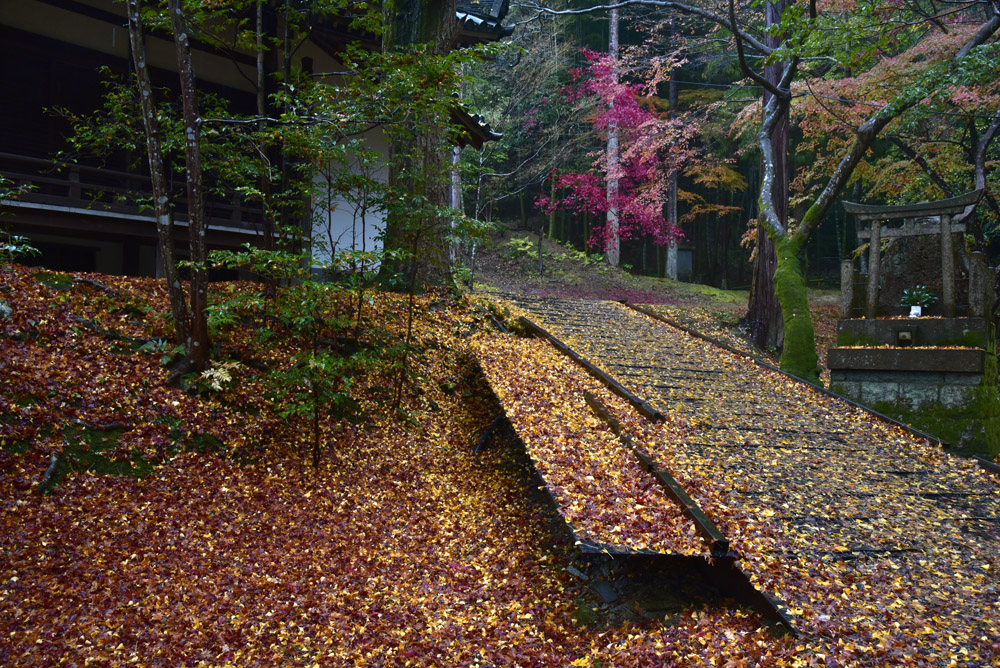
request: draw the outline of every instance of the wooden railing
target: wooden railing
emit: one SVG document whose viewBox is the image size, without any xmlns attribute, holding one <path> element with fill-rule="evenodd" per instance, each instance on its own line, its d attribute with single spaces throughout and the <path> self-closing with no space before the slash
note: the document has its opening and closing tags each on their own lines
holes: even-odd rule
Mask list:
<svg viewBox="0 0 1000 668">
<path fill-rule="evenodd" d="M 0 152 L 0 174 L 13 181 L 16 188 L 20 188 L 19 201 L 133 215 L 152 215 L 150 208 L 137 203 L 152 198 L 151 180 L 147 174 L 121 171 Z M 235 191 L 227 202 L 214 197 L 206 200 L 206 214 L 210 226 L 251 230 L 259 230 L 263 219 L 262 207 L 245 204 Z M 172 202 L 175 220 L 184 221 L 187 217 L 183 183 L 170 183 L 171 192 L 178 194 Z"/>
</svg>

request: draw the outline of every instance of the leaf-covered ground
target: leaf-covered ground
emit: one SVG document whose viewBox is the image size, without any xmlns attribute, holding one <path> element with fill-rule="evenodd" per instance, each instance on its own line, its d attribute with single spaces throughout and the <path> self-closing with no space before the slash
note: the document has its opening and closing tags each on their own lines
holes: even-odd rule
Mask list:
<svg viewBox="0 0 1000 668">
<path fill-rule="evenodd" d="M 163 386 L 169 372 L 153 356 L 96 329 L 145 338 L 164 333 L 150 313 L 163 312 L 157 282 L 94 276 L 116 293 L 77 283 L 53 288 L 17 267 L 3 270 L 0 283 L 15 315 L 1 324 L 0 377 L 4 378 L 0 419 L 0 665 L 56 665 L 510 665 L 555 665 L 576 658 L 577 642 L 569 643 L 576 598 L 542 521 L 518 479 L 506 474 L 489 453 L 472 457 L 467 444 L 493 417 L 486 393 L 461 352 L 462 339 L 478 322 L 466 310 L 421 300 L 418 343 L 428 351 L 416 361 L 416 372 L 426 379 L 408 395 L 408 421 L 374 415 L 365 426 L 338 430 L 318 472 L 303 464 L 296 433 L 270 414 L 247 367 L 231 391 L 201 398 Z M 152 472 L 142 479 L 71 470 L 49 496 L 35 493 L 54 450 L 83 467 L 84 438 L 94 432 L 118 436 L 113 446 L 95 442 L 109 462 L 140 462 Z M 398 312 L 390 297 L 379 296 L 381 312 Z M 108 432 L 81 427 L 76 419 L 93 426 L 121 425 Z M 120 314 L 125 303 L 138 307 Z"/>
<path fill-rule="evenodd" d="M 777 362 L 778 351 L 757 349 L 741 322 L 746 314 L 749 295 L 747 290 L 721 290 L 711 286 L 638 275 L 607 266 L 600 260 L 548 239 L 544 240 L 544 276 L 538 273 L 537 236 L 522 232 L 511 232 L 477 254 L 475 277 L 476 291 L 491 294 L 501 299 L 508 295 L 556 298 L 623 300 L 647 306 L 663 315 L 752 356 Z M 828 349 L 836 346 L 836 325 L 839 314 L 840 290 L 811 290 L 810 301 L 823 380 L 829 382 L 829 371 L 825 368 Z"/>
<path fill-rule="evenodd" d="M 1000 509 L 997 482 L 972 462 L 954 457 L 900 429 L 776 373 L 612 303 L 569 301 L 519 300 L 526 313 L 666 412 L 668 422 L 654 426 L 618 404 L 612 404 L 647 451 L 673 473 L 731 540 L 745 569 L 761 589 L 784 600 L 810 641 L 802 644 L 801 655 L 842 665 L 994 665 L 1000 656 L 995 630 L 1000 623 L 1000 598 L 997 586 Z"/>
<path fill-rule="evenodd" d="M 788 656 L 787 640 L 774 640 L 756 616 L 728 607 L 695 609 L 672 616 L 671 622 L 589 626 L 577 620 L 584 586 L 566 572 L 574 557 L 551 533 L 544 508 L 533 499 L 532 481 L 511 464 L 507 451 L 491 447 L 474 457 L 469 446 L 499 411 L 472 361 L 470 347 L 486 324 L 478 310 L 432 298 L 418 299 L 415 380 L 405 394 L 406 418 L 389 418 L 373 398 L 368 421 L 359 427 L 327 425 L 331 446 L 316 471 L 303 458 L 306 435 L 274 414 L 254 366 L 238 367 L 230 390 L 198 395 L 167 387 L 158 338 L 166 335 L 164 292 L 157 281 L 92 275 L 72 277 L 11 266 L 0 269 L 0 297 L 12 306 L 13 315 L 0 325 L 0 665 L 325 666 L 453 666 L 682 665 L 778 652 Z M 238 327 L 218 339 L 217 359 L 249 358 L 281 365 L 296 344 L 286 341 L 256 349 Z M 404 328 L 403 298 L 376 294 L 372 318 L 391 335 Z M 62 461 L 51 494 L 37 493 L 53 454 Z M 216 285 L 217 298 L 249 285 Z M 380 378 L 364 379 L 376 400 Z"/>
<path fill-rule="evenodd" d="M 643 544 L 674 542 L 694 550 L 683 524 L 671 530 L 672 512 L 624 461 L 602 424 L 551 419 L 567 408 L 560 399 L 593 383 L 538 342 L 516 342 L 489 331 L 486 319 L 468 304 L 429 297 L 418 300 L 414 376 L 405 393 L 404 418 L 390 417 L 384 405 L 384 378 L 375 372 L 358 381 L 369 418 L 359 426 L 326 424 L 329 447 L 316 471 L 302 457 L 308 434 L 274 414 L 255 366 L 238 366 L 230 389 L 198 395 L 167 387 L 158 339 L 167 333 L 162 287 L 153 280 L 45 274 L 14 266 L 0 269 L 0 296 L 14 312 L 0 327 L 0 665 L 327 666 L 761 666 L 852 665 L 883 665 L 917 623 L 896 610 L 929 600 L 885 599 L 881 630 L 899 620 L 903 630 L 882 640 L 884 648 L 850 654 L 835 638 L 778 636 L 756 615 L 731 606 L 696 607 L 659 621 L 584 625 L 578 612 L 585 586 L 565 571 L 575 558 L 570 547 L 558 543 L 526 477 L 504 449 L 491 446 L 474 456 L 469 446 L 501 410 L 481 379 L 474 356 L 497 362 L 490 371 L 517 423 L 534 411 L 552 435 L 519 429 L 531 453 L 566 477 L 560 497 L 578 529 Z M 265 350 L 250 344 L 242 326 L 218 336 L 217 359 L 284 363 L 296 342 L 279 341 Z M 828 567 L 794 561 L 788 570 L 760 571 L 762 587 L 799 584 L 812 593 Z M 371 326 L 396 339 L 405 327 L 404 298 L 376 294 Z M 873 587 L 854 569 L 855 581 L 833 590 L 863 610 L 877 596 L 906 588 Z M 928 573 L 946 562 L 936 558 L 892 576 L 916 575 L 939 584 L 941 598 L 956 596 L 947 579 Z M 639 438 L 654 441 L 616 398 L 601 395 Z M 38 485 L 56 452 L 62 462 L 52 494 L 38 494 Z M 586 500 L 607 479 L 614 482 L 610 506 Z M 920 613 L 937 635 L 944 603 Z M 977 666 L 984 646 L 958 645 L 971 653 L 957 663 Z M 586 431 L 590 450 L 570 447 L 574 430 Z M 980 579 L 969 578 L 965 598 L 979 597 Z M 221 284 L 216 295 L 250 289 L 246 284 Z M 342 294 L 328 306 L 332 313 L 347 307 Z M 685 418 L 667 424 L 680 433 L 692 421 Z M 995 569 L 995 550 L 978 561 Z M 948 664 L 930 655 L 917 658 L 931 665 Z M 635 531 L 645 512 L 654 520 Z M 591 467 L 580 480 L 576 465 Z M 707 485 L 698 500 L 711 501 Z"/>
<path fill-rule="evenodd" d="M 585 390 L 599 396 L 603 401 L 617 405 L 623 402 L 542 340 L 484 340 L 475 351 L 482 368 L 537 469 L 550 488 L 559 509 L 579 539 L 639 550 L 651 550 L 667 554 L 704 555 L 705 548 L 693 525 L 632 454 L 623 447 L 609 427 L 598 418 L 583 400 Z"/>
</svg>

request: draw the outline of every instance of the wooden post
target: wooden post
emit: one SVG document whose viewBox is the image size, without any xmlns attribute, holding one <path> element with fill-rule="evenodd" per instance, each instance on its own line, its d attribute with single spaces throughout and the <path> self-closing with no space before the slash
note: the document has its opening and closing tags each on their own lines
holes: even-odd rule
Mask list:
<svg viewBox="0 0 1000 668">
<path fill-rule="evenodd" d="M 871 227 L 870 245 L 869 254 L 869 274 L 866 318 L 874 318 L 877 316 L 879 293 L 880 270 L 881 236 L 881 220 L 871 220 Z"/>
<path fill-rule="evenodd" d="M 951 318 L 956 316 L 955 292 L 954 259 L 951 226 L 951 214 L 941 214 L 940 219 L 941 241 L 942 296 L 943 316 Z"/>
<path fill-rule="evenodd" d="M 969 294 L 969 317 L 987 317 L 991 314 L 993 298 L 992 273 L 986 262 L 983 252 L 975 251 L 971 254 L 970 261 Z"/>
<path fill-rule="evenodd" d="M 81 180 L 79 166 L 74 164 L 69 167 L 69 171 L 68 180 L 69 180 L 68 197 L 72 201 L 77 202 L 82 198 L 81 187 Z"/>
<path fill-rule="evenodd" d="M 854 278 L 853 259 L 846 259 L 841 261 L 841 318 L 851 318 L 851 314 L 854 296 Z"/>
<path fill-rule="evenodd" d="M 241 227 L 242 219 L 242 202 L 239 193 L 234 192 L 231 197 L 230 203 L 232 208 L 230 214 L 230 224 L 234 227 Z"/>
</svg>

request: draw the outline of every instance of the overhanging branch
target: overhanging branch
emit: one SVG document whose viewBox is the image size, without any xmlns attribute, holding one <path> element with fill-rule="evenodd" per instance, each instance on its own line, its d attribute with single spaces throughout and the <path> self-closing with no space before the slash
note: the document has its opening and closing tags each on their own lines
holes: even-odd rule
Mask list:
<svg viewBox="0 0 1000 668">
<path fill-rule="evenodd" d="M 916 151 L 902 140 L 898 135 L 891 135 L 887 138 L 904 153 L 908 157 L 915 162 L 942 191 L 946 197 L 953 197 L 954 193 L 950 187 L 938 173 L 934 171 L 923 157 L 916 153 Z"/>
<path fill-rule="evenodd" d="M 729 0 L 728 5 L 728 11 L 729 23 L 728 27 L 733 34 L 737 52 L 739 66 L 744 73 L 756 83 L 776 97 L 781 97 L 786 101 L 789 94 L 787 89 L 783 92 L 776 86 L 772 82 L 756 73 L 747 63 L 743 47 L 743 39 L 737 25 L 734 0 Z"/>
</svg>

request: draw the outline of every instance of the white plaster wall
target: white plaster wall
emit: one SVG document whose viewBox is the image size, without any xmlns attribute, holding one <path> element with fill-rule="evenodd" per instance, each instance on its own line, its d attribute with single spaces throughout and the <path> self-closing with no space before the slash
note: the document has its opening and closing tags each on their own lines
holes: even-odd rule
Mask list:
<svg viewBox="0 0 1000 668">
<path fill-rule="evenodd" d="M 313 216 L 312 237 L 314 244 L 314 253 L 319 265 L 328 265 L 336 252 L 349 249 L 375 251 L 382 249 L 381 238 L 385 225 L 384 211 L 370 207 L 363 215 L 356 197 L 343 197 L 334 192 L 328 195 L 328 181 L 322 172 L 313 177 L 318 191 L 313 201 Z M 381 130 L 372 130 L 364 135 L 369 146 L 375 148 L 382 157 L 381 162 L 385 162 L 389 148 Z M 373 177 L 384 184 L 388 178 L 388 170 L 384 166 L 372 173 Z M 358 173 L 358 165 L 353 163 L 350 167 L 354 173 Z M 341 169 L 336 164 L 332 169 Z"/>
</svg>

